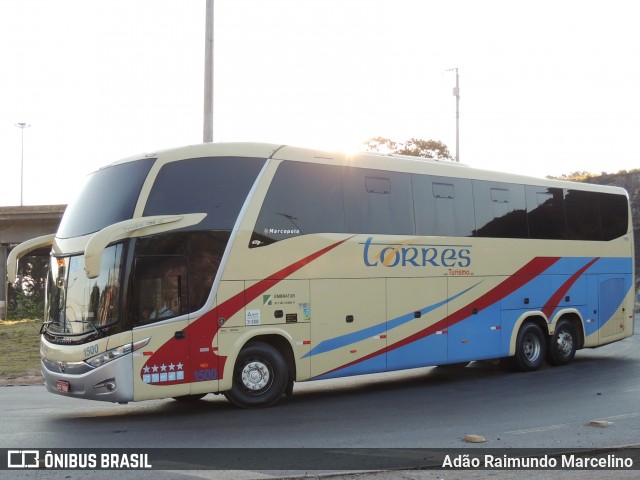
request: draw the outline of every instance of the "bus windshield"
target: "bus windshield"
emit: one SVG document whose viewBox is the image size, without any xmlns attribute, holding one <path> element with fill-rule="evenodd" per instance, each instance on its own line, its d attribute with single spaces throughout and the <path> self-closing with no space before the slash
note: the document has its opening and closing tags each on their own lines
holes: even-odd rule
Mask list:
<svg viewBox="0 0 640 480">
<path fill-rule="evenodd" d="M 135 207 L 143 184 L 155 159 L 149 158 L 143 160 L 114 165 L 98 170 L 90 175 L 78 198 L 67 207 L 57 233 L 57 238 L 68 238 L 81 236 L 96 232 L 109 225 L 132 218 Z"/>
<path fill-rule="evenodd" d="M 119 313 L 121 276 L 123 271 L 123 244 L 117 244 L 106 248 L 103 254 L 100 275 L 93 279 L 88 279 L 84 271 L 84 257 L 80 255 L 68 257 L 52 257 L 48 281 L 47 314 L 45 324 L 46 332 L 55 335 L 84 335 L 92 332 L 99 333 L 101 327 L 112 325 L 118 321 Z"/>
</svg>

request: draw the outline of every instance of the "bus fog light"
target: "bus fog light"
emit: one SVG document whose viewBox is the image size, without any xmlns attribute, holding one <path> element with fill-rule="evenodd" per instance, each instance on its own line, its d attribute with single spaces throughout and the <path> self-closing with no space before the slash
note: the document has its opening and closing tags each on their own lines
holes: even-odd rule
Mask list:
<svg viewBox="0 0 640 480">
<path fill-rule="evenodd" d="M 105 380 L 104 380 L 95 384 L 94 384 L 93 388 L 96 389 L 105 388 L 109 391 L 114 391 L 117 387 L 115 378 L 110 378 Z"/>
</svg>

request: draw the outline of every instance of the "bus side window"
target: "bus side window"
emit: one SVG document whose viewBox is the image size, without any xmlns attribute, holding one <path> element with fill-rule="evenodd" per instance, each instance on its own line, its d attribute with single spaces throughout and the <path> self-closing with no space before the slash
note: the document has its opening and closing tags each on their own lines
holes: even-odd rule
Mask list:
<svg viewBox="0 0 640 480">
<path fill-rule="evenodd" d="M 600 209 L 599 193 L 569 189 L 565 191 L 564 199 L 566 219 L 567 235 L 570 240 L 601 240 L 603 236 L 602 231 Z"/>
<path fill-rule="evenodd" d="M 412 179 L 415 209 L 416 229 L 418 235 L 471 237 L 476 227 L 473 207 L 473 201 L 471 180 L 467 179 L 451 178 L 417 174 L 413 174 Z"/>
<path fill-rule="evenodd" d="M 567 238 L 566 231 L 563 190 L 559 188 L 552 188 L 533 186 L 525 186 L 529 238 L 536 239 L 553 239 L 558 240 Z"/>
<path fill-rule="evenodd" d="M 607 195 L 599 193 L 600 207 L 600 212 L 602 227 L 603 240 L 612 240 L 627 234 L 629 227 L 629 218 L 628 201 L 626 195 Z"/>
<path fill-rule="evenodd" d="M 135 325 L 143 325 L 167 319 L 188 313 L 189 309 L 187 279 L 187 264 L 185 258 L 180 256 L 145 256 L 136 258 L 135 262 L 132 306 Z"/>
<path fill-rule="evenodd" d="M 402 235 L 415 235 L 415 225 L 412 187 L 410 174 L 401 172 L 385 171 L 352 167 L 342 167 L 342 177 L 346 228 L 348 232 L 353 233 Z"/>
<path fill-rule="evenodd" d="M 340 174 L 340 167 L 329 165 L 284 161 L 278 168 L 266 196 L 257 219 L 249 247 L 255 248 L 302 235 L 318 233 L 345 233 L 343 195 Z"/>
<path fill-rule="evenodd" d="M 524 185 L 478 180 L 472 180 L 476 227 L 476 236 L 481 237 L 504 238 L 528 238 L 528 233 Z"/>
</svg>

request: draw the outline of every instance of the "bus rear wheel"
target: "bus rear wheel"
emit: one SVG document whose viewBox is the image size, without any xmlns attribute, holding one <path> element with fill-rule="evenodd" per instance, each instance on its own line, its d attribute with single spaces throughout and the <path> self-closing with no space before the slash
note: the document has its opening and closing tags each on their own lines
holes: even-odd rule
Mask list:
<svg viewBox="0 0 640 480">
<path fill-rule="evenodd" d="M 272 405 L 283 395 L 287 386 L 288 376 L 286 363 L 280 352 L 274 347 L 266 343 L 256 342 L 248 345 L 241 350 L 234 367 L 232 383 L 232 388 L 224 393 L 227 399 L 235 405 L 242 408 L 265 407 Z"/>
<path fill-rule="evenodd" d="M 571 362 L 575 355 L 577 348 L 577 333 L 575 328 L 571 322 L 567 320 L 560 320 L 557 325 L 554 334 L 549 339 L 549 344 L 547 350 L 547 361 L 552 365 L 556 366 L 565 365 Z"/>
<path fill-rule="evenodd" d="M 514 358 L 515 364 L 519 370 L 526 372 L 536 370 L 544 363 L 546 346 L 545 339 L 542 329 L 537 325 L 533 323 L 526 323 L 521 327 L 516 340 L 516 353 Z"/>
</svg>

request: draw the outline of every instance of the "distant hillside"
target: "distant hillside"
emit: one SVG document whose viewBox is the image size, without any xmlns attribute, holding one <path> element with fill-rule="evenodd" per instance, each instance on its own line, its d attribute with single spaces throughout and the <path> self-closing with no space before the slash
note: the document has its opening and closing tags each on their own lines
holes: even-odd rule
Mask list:
<svg viewBox="0 0 640 480">
<path fill-rule="evenodd" d="M 626 189 L 629 194 L 632 208 L 633 223 L 634 231 L 635 253 L 636 283 L 636 290 L 640 290 L 640 169 L 628 171 L 623 171 L 613 174 L 604 173 L 597 175 L 586 172 L 578 172 L 560 177 L 563 180 L 568 180 L 605 185 L 617 186 Z"/>
</svg>

